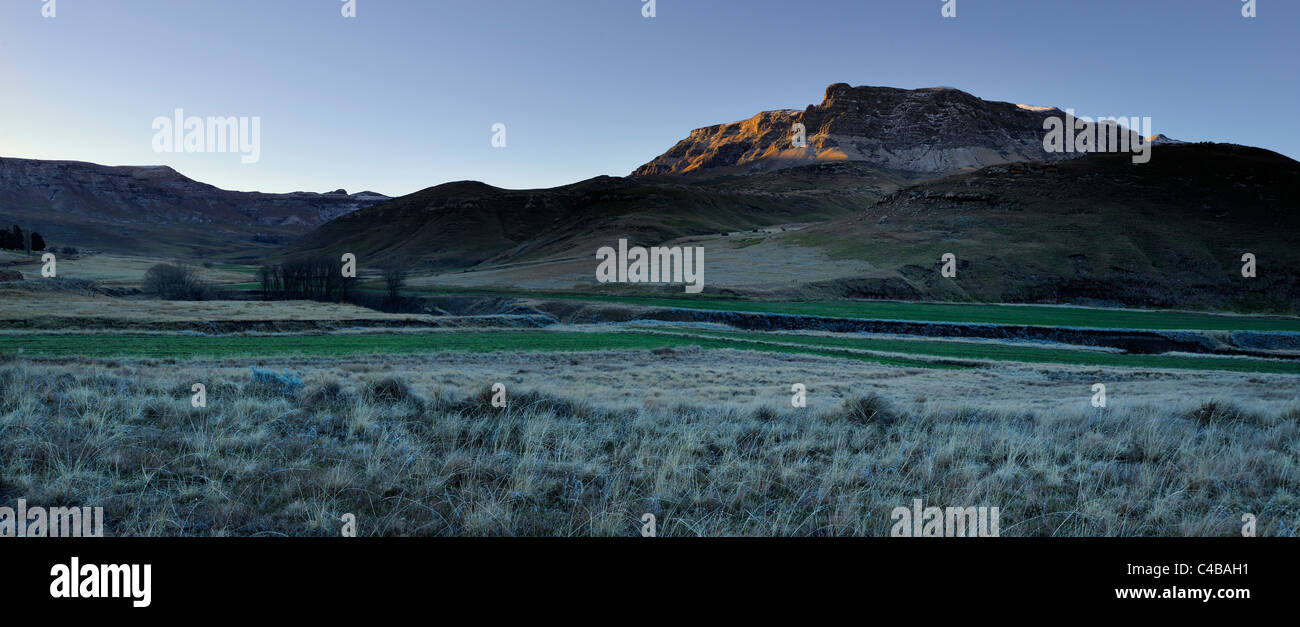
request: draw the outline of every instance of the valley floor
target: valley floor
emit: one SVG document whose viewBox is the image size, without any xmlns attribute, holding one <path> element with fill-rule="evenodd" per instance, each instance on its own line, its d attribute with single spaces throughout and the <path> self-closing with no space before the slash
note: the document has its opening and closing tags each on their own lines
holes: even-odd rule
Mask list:
<svg viewBox="0 0 1300 627">
<path fill-rule="evenodd" d="M 349 306 L 301 302 L 160 302 L 33 286 L 30 281 L 4 288 L 0 316 L 0 503 L 25 498 L 30 504 L 103 506 L 109 535 L 336 535 L 344 514 L 356 514 L 360 535 L 636 535 L 646 512 L 657 516 L 659 535 L 890 535 L 892 509 L 920 500 L 937 507 L 998 506 L 1001 535 L 1239 535 L 1243 513 L 1256 515 L 1261 536 L 1300 533 L 1300 362 L 1285 347 L 1265 356 L 1131 354 L 1112 348 L 994 339 L 915 337 L 860 333 L 745 331 L 719 324 L 637 318 L 654 300 L 621 299 L 553 308 L 558 321 L 518 300 L 486 301 L 501 310 L 483 315 L 389 315 Z M 1088 320 L 1221 334 L 1292 334 L 1296 319 L 1058 308 L 849 302 L 768 304 L 772 309 L 946 318 L 993 315 L 1018 322 Z M 611 312 L 596 307 L 628 307 L 615 322 L 572 323 Z M 766 306 L 752 301 L 717 301 L 740 312 Z M 204 385 L 204 407 L 193 406 L 195 383 Z M 1095 406 L 1097 384 L 1105 385 L 1105 407 Z M 796 384 L 806 392 L 806 406 L 795 407 Z M 492 404 L 500 383 L 506 407 Z"/>
</svg>

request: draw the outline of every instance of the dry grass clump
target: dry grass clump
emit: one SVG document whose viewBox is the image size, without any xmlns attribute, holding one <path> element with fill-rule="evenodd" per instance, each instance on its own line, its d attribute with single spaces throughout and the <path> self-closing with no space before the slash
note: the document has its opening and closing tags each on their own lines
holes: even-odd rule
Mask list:
<svg viewBox="0 0 1300 627">
<path fill-rule="evenodd" d="M 870 394 L 865 396 L 852 397 L 845 400 L 842 409 L 839 414 L 851 422 L 864 425 L 869 424 L 879 424 L 887 426 L 892 424 L 897 420 L 897 416 L 886 400 L 877 394 Z"/>
<path fill-rule="evenodd" d="M 343 387 L 338 381 L 331 380 L 310 386 L 303 397 L 302 407 L 310 411 L 340 410 L 356 401 L 356 395 Z"/>
<path fill-rule="evenodd" d="M 1190 412 L 1187 417 L 1202 426 L 1213 424 L 1218 424 L 1234 422 L 1243 423 L 1251 423 L 1262 425 L 1266 425 L 1266 417 L 1249 412 L 1237 405 L 1216 400 L 1210 400 L 1203 403 Z"/>
<path fill-rule="evenodd" d="M 19 360 L 0 364 L 0 503 L 25 498 L 30 504 L 104 506 L 107 535 L 336 535 L 346 513 L 356 514 L 361 535 L 636 535 L 644 513 L 656 513 L 660 535 L 889 535 L 891 510 L 919 498 L 934 506 L 1000 506 L 1002 535 L 1237 535 L 1243 512 L 1257 515 L 1261 535 L 1296 535 L 1300 523 L 1300 408 L 1277 414 L 1188 398 L 1189 405 L 1055 415 L 910 405 L 877 394 L 851 399 L 838 409 L 820 412 L 783 406 L 748 408 L 722 404 L 600 408 L 543 390 L 510 389 L 504 409 L 491 407 L 491 388 L 467 395 L 413 387 L 397 372 L 343 381 L 304 369 L 305 389 L 293 395 L 248 388 L 249 371 L 224 375 L 196 366 L 141 360 L 92 362 Z M 206 379 L 208 407 L 190 407 L 190 384 Z"/>
<path fill-rule="evenodd" d="M 401 402 L 411 402 L 419 400 L 413 390 L 403 380 L 393 377 L 386 377 L 372 382 L 366 386 L 365 395 L 370 402 L 391 404 Z"/>
</svg>

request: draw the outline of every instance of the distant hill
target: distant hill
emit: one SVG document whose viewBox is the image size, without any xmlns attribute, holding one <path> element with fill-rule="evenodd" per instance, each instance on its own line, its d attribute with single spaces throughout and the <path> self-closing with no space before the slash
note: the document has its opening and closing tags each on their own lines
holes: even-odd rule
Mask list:
<svg viewBox="0 0 1300 627">
<path fill-rule="evenodd" d="M 343 192 L 274 194 L 227 191 L 188 178 L 165 166 L 112 167 L 82 162 L 0 158 L 0 224 L 16 223 L 39 232 L 54 246 L 71 246 L 111 252 L 176 257 L 254 260 L 331 219 L 384 200 L 388 197 L 368 192 L 350 195 Z"/>
<path fill-rule="evenodd" d="M 920 178 L 929 178 L 965 169 L 1010 162 L 1065 159 L 1076 156 L 1043 151 L 1043 120 L 1064 114 L 1056 109 L 983 100 L 960 90 L 943 87 L 912 90 L 868 86 L 854 87 L 841 83 L 827 87 L 823 103 L 800 110 L 767 111 L 746 120 L 697 129 L 661 156 L 633 171 L 636 176 L 725 172 L 755 172 L 825 161 L 860 161 Z M 794 124 L 804 124 L 807 147 L 792 147 Z"/>
<path fill-rule="evenodd" d="M 449 183 L 401 197 L 340 217 L 303 236 L 278 256 L 351 252 L 361 257 L 403 257 L 432 269 L 466 268 L 488 262 L 525 261 L 568 256 L 592 256 L 595 250 L 625 236 L 635 244 L 657 245 L 682 236 L 706 234 L 784 223 L 820 221 L 844 215 L 869 205 L 906 182 L 901 176 L 864 164 L 826 163 L 756 176 L 721 176 L 684 183 L 670 179 L 601 177 L 553 189 L 507 190 L 476 182 Z"/>
<path fill-rule="evenodd" d="M 1286 311 L 1300 310 L 1300 249 L 1295 244 L 1300 228 L 1300 162 L 1266 150 L 1225 144 L 1160 143 L 1155 147 L 1150 164 L 1134 165 L 1127 154 L 1097 154 L 1065 162 L 998 165 L 923 183 L 895 192 L 869 208 L 791 236 L 792 241 L 822 249 L 834 257 L 863 259 L 876 268 L 870 275 L 819 286 L 826 294 L 901 298 L 964 299 L 1009 302 L 1105 302 L 1141 306 L 1217 308 Z M 955 281 L 939 277 L 940 256 L 951 251 L 961 265 Z M 1257 256 L 1258 276 L 1250 280 L 1241 276 L 1243 253 Z"/>
</svg>

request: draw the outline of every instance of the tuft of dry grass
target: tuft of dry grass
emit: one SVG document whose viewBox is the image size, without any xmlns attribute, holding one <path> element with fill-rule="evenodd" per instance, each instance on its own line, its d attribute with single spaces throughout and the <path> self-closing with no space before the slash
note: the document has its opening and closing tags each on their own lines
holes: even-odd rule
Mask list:
<svg viewBox="0 0 1300 627">
<path fill-rule="evenodd" d="M 876 393 L 848 399 L 839 407 L 799 409 L 774 404 L 755 407 L 654 403 L 637 406 L 596 406 L 545 390 L 510 389 L 507 408 L 492 408 L 490 388 L 467 394 L 410 384 L 400 371 L 345 379 L 304 368 L 305 390 L 293 396 L 250 389 L 246 370 L 214 372 L 199 365 L 144 360 L 39 362 L 15 359 L 0 363 L 0 504 L 24 497 L 30 504 L 104 506 L 107 536 L 187 536 L 337 535 L 344 513 L 356 514 L 361 535 L 571 536 L 637 535 L 644 512 L 657 515 L 659 535 L 889 535 L 891 510 L 921 498 L 930 506 L 1000 506 L 1002 535 L 1237 535 L 1244 512 L 1257 515 L 1260 535 L 1296 535 L 1300 520 L 1300 410 L 1258 411 L 1219 401 L 1046 414 L 1022 410 L 915 403 Z M 206 380 L 208 407 L 190 407 L 190 383 Z"/>
</svg>

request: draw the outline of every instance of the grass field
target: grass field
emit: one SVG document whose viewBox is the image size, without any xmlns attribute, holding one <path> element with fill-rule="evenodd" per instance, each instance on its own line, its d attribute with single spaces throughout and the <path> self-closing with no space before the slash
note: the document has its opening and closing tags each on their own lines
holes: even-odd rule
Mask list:
<svg viewBox="0 0 1300 627">
<path fill-rule="evenodd" d="M 31 502 L 104 504 L 108 535 L 336 535 L 341 514 L 356 513 L 360 535 L 635 535 L 643 512 L 657 514 L 661 536 L 888 535 L 890 510 L 918 498 L 937 505 L 998 506 L 1001 535 L 1231 535 L 1239 532 L 1241 511 L 1257 514 L 1262 535 L 1293 536 L 1300 532 L 1299 408 L 1292 393 L 1300 363 L 1281 360 L 1128 354 L 1025 343 L 718 330 L 694 326 L 601 324 L 528 329 L 198 335 L 193 333 L 22 331 L 0 333 L 0 494 L 22 494 Z M 1088 314 L 1095 326 L 1287 329 L 1288 319 L 1034 307 L 892 303 L 776 303 L 613 296 L 601 302 L 832 315 L 1053 322 Z M 243 302 L 169 303 L 50 291 L 0 303 L 0 318 L 66 317 L 68 330 L 99 315 L 145 320 L 387 317 L 339 304 Z M 301 375 L 301 390 L 251 380 L 249 365 Z M 1111 408 L 1089 408 L 1090 384 L 1105 380 L 1111 392 Z M 507 408 L 492 407 L 487 389 L 495 381 L 510 386 Z M 808 407 L 791 407 L 791 382 L 807 383 Z M 190 406 L 191 384 L 206 384 L 208 406 Z"/>
<path fill-rule="evenodd" d="M 760 345 L 723 338 L 691 337 L 630 332 L 527 331 L 474 331 L 332 335 L 205 336 L 156 334 L 50 334 L 44 333 L 0 335 L 0 354 L 20 354 L 33 356 L 140 357 L 187 359 L 197 357 L 322 356 L 389 354 L 423 354 L 441 352 L 575 352 L 609 350 L 649 350 L 673 347 L 727 348 L 782 353 L 816 354 L 890 365 L 935 368 L 951 368 L 956 366 L 900 357 L 879 356 L 824 347 L 790 347 L 775 345 Z"/>
<path fill-rule="evenodd" d="M 299 321 L 333 321 L 341 323 L 359 320 L 407 320 L 424 318 L 418 315 L 390 314 L 344 303 L 326 303 L 310 301 L 174 301 L 116 298 L 107 296 L 64 291 L 28 291 L 0 287 L 0 320 L 29 320 L 50 321 L 57 318 L 66 328 L 81 331 L 89 320 L 153 321 L 162 322 L 197 321 L 247 321 L 270 320 Z"/>
<path fill-rule="evenodd" d="M 936 303 L 853 300 L 827 301 L 763 301 L 707 298 L 600 295 L 557 292 L 524 293 L 486 290 L 444 290 L 430 289 L 429 293 L 587 301 L 642 306 L 870 319 L 1043 326 L 1159 330 L 1253 331 L 1300 332 L 1300 317 L 1248 316 L 1177 311 L 1089 308 L 1060 306 Z"/>
<path fill-rule="evenodd" d="M 1300 362 L 1251 358 L 1168 355 L 1134 355 L 1018 344 L 927 340 L 902 340 L 782 333 L 737 332 L 674 328 L 621 331 L 527 330 L 291 335 L 206 336 L 167 334 L 100 333 L 25 333 L 0 335 L 0 354 L 51 356 L 186 358 L 202 357 L 321 356 L 390 354 L 424 354 L 442 352 L 583 352 L 603 350 L 645 350 L 689 346 L 711 349 L 733 349 L 780 353 L 821 355 L 889 365 L 934 368 L 952 368 L 990 362 L 1009 362 L 1137 368 L 1300 374 Z"/>
<path fill-rule="evenodd" d="M 108 254 L 91 254 L 67 255 L 56 253 L 57 277 L 93 281 L 106 287 L 139 288 L 149 268 L 159 263 L 175 263 L 172 259 Z M 193 267 L 202 281 L 218 285 L 247 280 L 256 276 L 257 268 L 220 262 L 206 266 L 198 264 Z M 10 253 L 6 261 L 22 263 L 11 267 L 22 272 L 29 279 L 41 278 L 41 256 L 37 254 L 30 256 L 21 256 Z"/>
<path fill-rule="evenodd" d="M 603 408 L 555 392 L 512 387 L 505 408 L 492 407 L 486 381 L 477 381 L 468 394 L 409 384 L 405 375 L 384 370 L 343 378 L 337 368 L 303 363 L 304 389 L 293 393 L 251 381 L 246 370 L 214 372 L 208 364 L 154 366 L 131 360 L 105 364 L 73 358 L 59 364 L 18 361 L 0 366 L 0 494 L 21 494 L 34 503 L 91 503 L 105 507 L 106 536 L 338 536 L 342 514 L 354 513 L 361 536 L 636 536 L 643 513 L 654 513 L 662 536 L 886 536 L 891 530 L 890 510 L 919 498 L 935 506 L 999 506 L 1002 536 L 1239 536 L 1243 511 L 1258 515 L 1260 536 L 1295 536 L 1300 530 L 1297 450 L 1300 409 L 1265 411 L 1218 402 L 1191 401 L 1117 410 L 1051 412 L 900 405 L 877 395 L 860 395 L 823 410 L 790 408 L 788 400 L 744 410 L 719 403 Z M 197 409 L 190 402 L 192 381 L 206 381 L 210 403 Z"/>
<path fill-rule="evenodd" d="M 662 296 L 605 294 L 575 291 L 525 291 L 506 289 L 411 286 L 406 289 L 414 294 L 477 295 L 496 298 L 527 298 L 586 301 L 640 306 L 819 316 L 828 317 L 963 323 L 1159 330 L 1248 331 L 1300 332 L 1300 317 L 1235 315 L 1185 311 L 1118 309 L 1063 306 L 962 303 L 935 303 L 863 300 L 809 301 L 775 301 L 683 296 L 679 294 Z M 160 260 L 102 255 L 94 255 L 78 261 L 60 262 L 60 276 L 100 281 L 114 285 L 137 286 L 148 267 Z M 257 291 L 261 284 L 248 280 L 256 276 L 257 267 L 220 263 L 199 270 L 202 277 L 223 289 L 239 291 Z M 377 282 L 367 280 L 362 287 L 367 291 L 381 292 L 383 287 Z"/>
<path fill-rule="evenodd" d="M 982 361 L 1001 361 L 1026 363 L 1174 369 L 1212 370 L 1290 374 L 1300 374 L 1300 362 L 1240 357 L 1205 357 L 1178 355 L 1138 355 L 1066 348 L 1039 347 L 1029 344 L 927 340 L 867 338 L 844 335 L 829 336 L 788 333 L 772 333 L 686 329 L 674 329 L 671 333 L 682 333 L 700 337 L 733 339 L 814 347 L 830 347 L 932 357 Z M 646 330 L 652 333 L 666 333 L 659 330 Z"/>
</svg>

